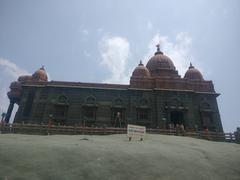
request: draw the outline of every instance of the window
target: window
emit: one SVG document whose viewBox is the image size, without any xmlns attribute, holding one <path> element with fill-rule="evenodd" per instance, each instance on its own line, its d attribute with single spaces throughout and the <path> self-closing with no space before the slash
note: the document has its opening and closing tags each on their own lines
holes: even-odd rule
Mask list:
<svg viewBox="0 0 240 180">
<path fill-rule="evenodd" d="M 88 97 L 86 101 L 86 104 L 95 104 L 95 100 L 96 101 L 94 97 Z"/>
</svg>

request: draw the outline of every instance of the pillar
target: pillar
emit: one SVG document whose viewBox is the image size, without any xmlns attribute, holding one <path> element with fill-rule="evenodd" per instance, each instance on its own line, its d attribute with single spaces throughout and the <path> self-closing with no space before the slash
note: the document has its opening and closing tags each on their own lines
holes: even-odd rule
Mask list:
<svg viewBox="0 0 240 180">
<path fill-rule="evenodd" d="M 8 107 L 7 113 L 5 118 L 5 122 L 8 123 L 9 123 L 10 118 L 12 113 L 12 111 L 14 107 L 15 102 L 11 100 L 10 99 L 10 103 Z"/>
</svg>

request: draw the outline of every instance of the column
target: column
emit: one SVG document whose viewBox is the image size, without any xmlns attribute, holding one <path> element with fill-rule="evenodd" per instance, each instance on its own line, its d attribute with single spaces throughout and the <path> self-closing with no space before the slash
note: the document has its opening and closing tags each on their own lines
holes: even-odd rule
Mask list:
<svg viewBox="0 0 240 180">
<path fill-rule="evenodd" d="M 8 123 L 9 123 L 10 118 L 12 113 L 12 111 L 14 107 L 15 102 L 12 100 L 10 100 L 10 103 L 8 107 L 7 113 L 5 118 L 5 122 Z"/>
</svg>

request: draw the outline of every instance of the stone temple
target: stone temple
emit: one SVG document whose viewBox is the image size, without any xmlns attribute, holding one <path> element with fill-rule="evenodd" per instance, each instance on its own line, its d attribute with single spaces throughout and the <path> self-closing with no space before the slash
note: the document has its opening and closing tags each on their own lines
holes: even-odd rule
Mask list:
<svg viewBox="0 0 240 180">
<path fill-rule="evenodd" d="M 161 52 L 158 45 L 157 51 L 149 60 L 145 66 L 140 62 L 138 66 L 133 70 L 129 85 L 113 84 L 76 82 L 49 81 L 44 66 L 30 76 L 20 76 L 16 82 L 11 83 L 8 95 L 10 102 L 6 118 L 4 119 L 8 122 L 15 102 L 19 107 L 13 122 L 19 123 L 23 122 L 28 123 L 42 123 L 47 124 L 51 117 L 52 123 L 66 125 L 95 126 L 119 126 L 124 127 L 128 124 L 144 125 L 148 128 L 168 128 L 169 124 L 176 126 L 176 124 L 183 124 L 186 129 L 193 129 L 197 127 L 200 129 L 208 128 L 209 130 L 222 132 L 223 130 L 216 98 L 220 95 L 215 92 L 212 81 L 205 80 L 200 71 L 190 64 L 183 78 L 179 75 L 172 60 Z"/>
</svg>

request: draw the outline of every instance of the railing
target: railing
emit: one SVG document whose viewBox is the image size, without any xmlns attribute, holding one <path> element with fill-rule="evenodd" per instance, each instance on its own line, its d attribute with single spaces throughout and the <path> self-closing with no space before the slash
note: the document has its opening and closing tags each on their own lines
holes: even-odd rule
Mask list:
<svg viewBox="0 0 240 180">
<path fill-rule="evenodd" d="M 42 125 L 36 124 L 23 124 L 15 123 L 13 124 L 0 124 L 0 133 L 4 134 L 5 133 L 31 134 L 42 135 L 52 135 L 56 134 L 75 135 L 81 135 L 85 134 L 92 135 L 97 135 L 118 134 L 124 134 L 128 133 L 126 128 L 103 127 L 94 127 L 72 126 L 49 125 L 40 124 Z M 177 131 L 174 129 L 147 129 L 147 133 L 152 134 L 175 135 L 180 136 L 184 136 L 202 139 L 212 140 L 216 141 L 235 142 L 240 141 L 236 139 L 234 134 L 232 133 L 211 132 L 201 131 L 196 132 L 192 131 L 188 131 L 180 132 L 182 131 Z"/>
<path fill-rule="evenodd" d="M 85 134 L 96 135 L 115 134 L 124 134 L 127 132 L 127 128 L 102 127 L 93 127 L 73 126 L 68 126 L 54 125 L 48 126 L 50 125 L 28 124 L 21 124 L 16 123 L 12 124 L 4 124 L 0 125 L 0 129 L 1 133 L 11 133 L 30 134 L 37 134 L 42 135 L 53 134 L 57 134 L 76 135 Z"/>
</svg>

